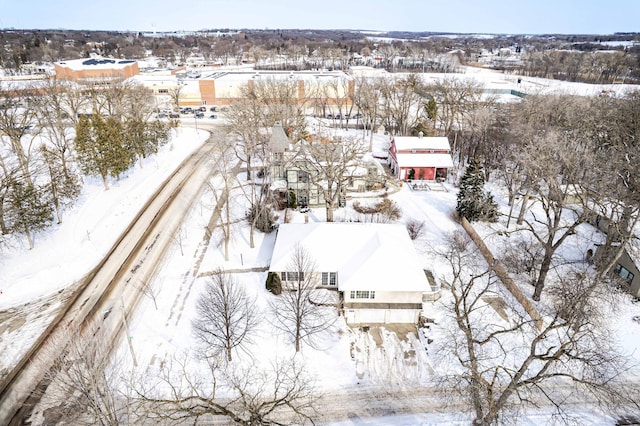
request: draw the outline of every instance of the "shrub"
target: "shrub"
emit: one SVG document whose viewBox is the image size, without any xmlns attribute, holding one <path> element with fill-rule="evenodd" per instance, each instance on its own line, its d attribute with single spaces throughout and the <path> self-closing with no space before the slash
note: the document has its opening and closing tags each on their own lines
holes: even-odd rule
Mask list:
<svg viewBox="0 0 640 426">
<path fill-rule="evenodd" d="M 281 280 L 279 274 L 273 272 L 269 272 L 267 277 L 266 284 L 266 289 L 276 296 L 282 293 L 282 285 Z"/>
<path fill-rule="evenodd" d="M 266 205 L 262 204 L 252 204 L 250 208 L 246 214 L 246 218 L 249 223 L 253 223 L 255 218 L 255 228 L 262 232 L 267 233 L 271 232 L 273 230 L 278 217 L 272 210 L 271 206 Z"/>
<path fill-rule="evenodd" d="M 400 207 L 393 201 L 387 198 L 386 198 L 372 206 L 364 206 L 355 200 L 352 206 L 354 210 L 362 215 L 362 222 L 381 223 L 388 223 L 399 219 L 402 214 Z"/>
<path fill-rule="evenodd" d="M 296 195 L 294 191 L 290 190 L 289 192 L 288 190 L 288 207 L 293 209 L 297 208 L 297 200 Z"/>
<path fill-rule="evenodd" d="M 407 221 L 406 226 L 408 232 L 411 240 L 416 240 L 422 235 L 424 231 L 425 225 L 424 221 L 420 221 L 412 218 Z"/>
</svg>

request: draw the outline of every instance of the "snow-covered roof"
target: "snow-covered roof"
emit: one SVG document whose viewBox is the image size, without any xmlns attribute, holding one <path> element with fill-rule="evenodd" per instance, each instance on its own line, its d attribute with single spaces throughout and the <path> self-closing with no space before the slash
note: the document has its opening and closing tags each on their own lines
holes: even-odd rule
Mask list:
<svg viewBox="0 0 640 426">
<path fill-rule="evenodd" d="M 287 181 L 284 179 L 277 179 L 271 182 L 270 189 L 274 191 L 277 190 L 286 190 L 287 188 Z"/>
<path fill-rule="evenodd" d="M 419 149 L 440 150 L 450 150 L 450 145 L 447 137 L 436 137 L 402 136 L 396 136 L 394 139 L 396 148 L 398 151 L 403 150 Z"/>
<path fill-rule="evenodd" d="M 315 272 L 338 272 L 338 287 L 340 291 L 357 290 L 402 291 L 429 291 L 429 286 L 423 269 L 405 227 L 399 224 L 353 223 L 292 223 L 280 224 L 269 271 L 277 272 L 288 271 L 292 252 L 298 242 L 302 245 L 315 262 Z"/>
<path fill-rule="evenodd" d="M 282 126 L 281 122 L 276 122 L 272 128 L 272 133 L 269 142 L 269 150 L 273 153 L 282 153 L 288 149 L 290 145 L 290 141 L 286 135 Z"/>
<path fill-rule="evenodd" d="M 104 70 L 123 69 L 135 63 L 135 60 L 127 60 L 107 58 L 97 57 L 85 58 L 73 60 L 69 60 L 57 62 L 56 64 L 76 71 L 90 69 L 99 69 Z"/>
<path fill-rule="evenodd" d="M 301 80 L 309 82 L 331 82 L 342 79 L 348 80 L 352 80 L 353 77 L 341 71 L 276 71 L 252 70 L 250 71 L 219 71 L 211 74 L 203 75 L 203 78 L 210 78 L 216 80 L 216 82 L 232 84 L 245 84 L 248 80 L 259 81 L 269 81 L 273 80 L 280 81 L 297 81 Z"/>
<path fill-rule="evenodd" d="M 448 168 L 453 167 L 453 162 L 450 154 L 441 154 L 419 153 L 414 154 L 408 153 L 403 154 L 397 154 L 397 162 L 400 167 L 425 167 Z"/>
</svg>

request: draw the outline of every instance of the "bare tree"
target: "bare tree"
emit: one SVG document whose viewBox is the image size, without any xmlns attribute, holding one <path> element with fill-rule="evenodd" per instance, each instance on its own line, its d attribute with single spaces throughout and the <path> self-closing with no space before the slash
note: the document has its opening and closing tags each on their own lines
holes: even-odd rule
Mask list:
<svg viewBox="0 0 640 426">
<path fill-rule="evenodd" d="M 287 275 L 282 279 L 283 285 L 283 293 L 271 301 L 270 305 L 274 315 L 273 325 L 290 338 L 295 345 L 296 352 L 300 351 L 302 342 L 313 345 L 313 339 L 316 335 L 331 330 L 336 320 L 335 312 L 333 308 L 334 304 L 325 290 L 316 290 L 317 279 L 314 261 L 308 251 L 298 243 L 292 251 L 290 262 L 287 266 L 288 270 L 282 273 Z"/>
<path fill-rule="evenodd" d="M 238 164 L 233 164 L 232 139 L 221 133 L 216 133 L 211 136 L 219 148 L 218 152 L 217 167 L 219 173 L 215 176 L 207 181 L 207 185 L 216 205 L 214 214 L 207 227 L 207 238 L 210 238 L 218 222 L 213 222 L 213 220 L 219 221 L 223 237 L 222 241 L 224 248 L 225 260 L 229 261 L 229 246 L 231 239 L 231 227 L 233 219 L 231 216 L 231 205 L 232 199 L 231 194 L 238 170 Z"/>
<path fill-rule="evenodd" d="M 378 126 L 379 114 L 381 107 L 380 103 L 382 96 L 380 84 L 380 80 L 362 77 L 356 80 L 355 92 L 353 96 L 353 101 L 361 114 L 364 125 L 364 130 L 369 132 L 369 151 L 372 151 L 373 135 Z"/>
<path fill-rule="evenodd" d="M 481 85 L 477 82 L 451 78 L 452 79 L 442 79 L 429 88 L 438 104 L 437 115 L 438 113 L 438 121 L 442 130 L 442 134 L 449 137 L 453 135 L 452 151 L 456 156 L 458 153 L 457 134 L 456 130 L 461 130 L 463 118 L 469 113 L 478 102 L 482 91 Z"/>
<path fill-rule="evenodd" d="M 180 109 L 180 102 L 182 93 L 184 86 L 179 84 L 176 87 L 169 89 L 168 93 L 171 101 L 172 107 L 176 110 L 174 111 L 179 111 Z"/>
<path fill-rule="evenodd" d="M 396 80 L 381 80 L 381 94 L 383 99 L 381 113 L 382 121 L 389 133 L 396 133 L 402 135 L 410 135 L 412 130 L 418 123 L 424 112 L 424 104 L 428 101 L 421 94 L 424 90 L 423 85 L 419 78 L 416 74 L 411 74 L 405 78 Z"/>
<path fill-rule="evenodd" d="M 268 139 L 267 129 L 271 128 L 276 122 L 280 122 L 291 140 L 295 140 L 306 137 L 306 126 L 304 110 L 306 99 L 299 91 L 298 82 L 291 80 L 278 80 L 270 78 L 258 78 L 251 80 L 249 85 L 241 90 L 241 99 L 231 105 L 231 111 L 227 116 L 226 131 L 238 137 L 238 143 L 234 146 L 237 157 L 247 165 L 247 180 L 253 180 L 253 164 L 256 159 L 265 159 L 265 145 Z"/>
<path fill-rule="evenodd" d="M 235 277 L 218 268 L 207 282 L 203 292 L 197 302 L 196 307 L 196 317 L 192 323 L 193 332 L 195 336 L 205 347 L 207 354 L 211 351 L 214 356 L 224 352 L 228 362 L 232 362 L 232 354 L 235 349 L 246 350 L 246 346 L 252 342 L 252 335 L 260 321 L 260 315 L 254 299 L 250 298 L 243 287 L 239 285 Z"/>
<path fill-rule="evenodd" d="M 86 101 L 78 89 L 71 87 L 68 82 L 60 81 L 54 78 L 47 81 L 42 89 L 44 93 L 36 101 L 33 106 L 36 110 L 38 123 L 42 130 L 40 136 L 47 141 L 47 148 L 56 158 L 61 166 L 65 177 L 73 176 L 74 171 L 70 166 L 74 159 L 73 146 L 73 134 L 72 129 L 77 124 L 82 107 Z"/>
<path fill-rule="evenodd" d="M 333 213 L 340 201 L 340 197 L 344 195 L 344 191 L 361 161 L 366 149 L 361 140 L 355 137 L 346 137 L 332 140 L 321 136 L 317 141 L 302 144 L 297 164 L 308 173 L 310 181 L 324 197 L 327 221 L 331 223 L 334 219 Z"/>
<path fill-rule="evenodd" d="M 255 230 L 257 229 L 265 233 L 271 232 L 274 228 L 278 217 L 273 211 L 273 197 L 267 181 L 263 177 L 261 181 L 253 183 L 249 181 L 248 185 L 242 185 L 241 188 L 245 196 L 249 203 L 249 208 L 246 214 L 246 219 L 250 226 L 250 231 L 249 241 L 251 249 L 255 247 L 254 238 Z M 263 164 L 263 170 L 268 169 Z M 249 189 L 245 188 L 249 185 Z"/>
<path fill-rule="evenodd" d="M 607 238 L 605 244 L 598 249 L 601 265 L 614 264 L 621 253 L 621 249 L 635 237 L 634 232 L 635 226 L 640 220 L 640 181 L 637 176 L 637 171 L 640 167 L 640 92 L 635 91 L 620 99 L 604 97 L 595 99 L 595 106 L 584 116 L 593 117 L 594 123 L 587 127 L 590 136 L 597 143 L 595 153 L 597 164 L 601 165 L 599 178 L 590 183 L 599 195 L 599 199 L 594 199 L 589 208 L 596 216 L 595 221 L 599 222 L 602 218 L 608 223 L 606 227 Z"/>
<path fill-rule="evenodd" d="M 264 158 L 263 151 L 264 144 L 266 140 L 265 127 L 265 113 L 264 108 L 260 101 L 254 97 L 248 97 L 233 103 L 230 107 L 230 111 L 228 115 L 226 127 L 229 133 L 236 136 L 239 142 L 235 144 L 235 152 L 237 157 L 246 164 L 246 172 L 247 180 L 253 181 L 253 163 L 259 156 Z"/>
<path fill-rule="evenodd" d="M 591 403 L 612 407 L 635 406 L 630 385 L 621 374 L 629 368 L 628 359 L 617 351 L 609 330 L 605 328 L 606 317 L 617 301 L 615 293 L 599 280 L 603 277 L 588 270 L 565 270 L 550 292 L 551 304 L 547 307 L 546 317 L 542 330 L 537 330 L 532 321 L 507 303 L 499 303 L 499 309 L 493 309 L 505 295 L 501 293 L 490 270 L 476 251 L 470 240 L 461 234 L 455 234 L 447 251 L 439 254 L 449 264 L 450 272 L 444 281 L 451 294 L 451 310 L 455 326 L 451 329 L 451 336 L 441 348 L 443 357 L 450 358 L 453 351 L 457 366 L 442 375 L 442 384 L 459 398 L 468 402 L 474 413 L 474 425 L 492 425 L 501 422 L 508 413 L 511 419 L 524 402 L 533 407 L 545 405 L 553 407 L 560 415 L 567 416 L 562 401 L 571 393 L 577 393 Z"/>
<path fill-rule="evenodd" d="M 535 192 L 535 199 L 543 212 L 539 213 L 533 208 L 523 220 L 526 228 L 541 245 L 544 253 L 535 285 L 533 300 L 540 300 L 548 273 L 552 267 L 552 262 L 555 254 L 567 238 L 575 233 L 576 227 L 585 220 L 583 207 L 590 198 L 589 189 L 584 178 L 593 158 L 580 143 L 566 139 L 564 135 L 548 132 L 545 138 L 527 147 L 524 165 L 531 189 Z M 577 203 L 572 199 L 577 198 L 581 201 Z"/>
<path fill-rule="evenodd" d="M 131 396 L 126 391 L 127 387 L 121 380 L 123 379 L 118 360 L 110 360 L 110 346 L 99 327 L 90 325 L 85 332 L 74 331 L 60 339 L 55 353 L 47 354 L 53 358 L 52 368 L 47 368 L 44 380 L 50 383 L 42 395 L 40 407 L 57 407 L 46 410 L 45 417 L 51 414 L 55 418 L 46 418 L 48 423 L 66 422 L 68 424 L 113 426 L 133 423 L 133 408 L 131 404 Z"/>
<path fill-rule="evenodd" d="M 322 86 L 323 95 L 322 97 L 332 102 L 335 106 L 338 114 L 333 116 L 337 120 L 340 128 L 344 127 L 342 121 L 346 119 L 346 115 L 350 115 L 353 104 L 352 100 L 353 96 L 353 80 L 343 77 L 335 77 Z"/>
<path fill-rule="evenodd" d="M 28 184 L 33 184 L 33 174 L 32 169 L 34 160 L 33 156 L 36 146 L 34 143 L 39 128 L 33 126 L 37 123 L 36 116 L 36 112 L 32 107 L 36 93 L 27 89 L 12 88 L 3 92 L 0 97 L 0 140 L 1 146 L 8 145 L 9 150 L 14 156 L 21 174 Z"/>
<path fill-rule="evenodd" d="M 188 420 L 196 423 L 200 420 L 211 420 L 217 417 L 225 417 L 236 424 L 251 426 L 258 425 L 301 424 L 312 420 L 319 396 L 313 385 L 313 381 L 300 364 L 293 361 L 277 362 L 268 370 L 254 366 L 247 368 L 223 368 L 212 358 L 207 358 L 206 367 L 200 367 L 196 376 L 189 371 L 189 366 L 185 359 L 175 360 L 162 369 L 159 383 L 152 387 L 140 382 L 137 387 L 139 409 L 147 413 L 147 417 L 155 421 L 174 423 L 182 423 Z M 224 390 L 224 396 L 217 395 L 219 389 Z"/>
<path fill-rule="evenodd" d="M 594 141 L 585 130 L 586 125 L 583 111 L 589 108 L 587 100 L 567 96 L 533 96 L 518 107 L 518 127 L 515 131 L 518 149 L 513 167 L 516 176 L 526 187 L 518 220 L 542 246 L 544 253 L 535 285 L 534 300 L 540 300 L 547 276 L 553 265 L 555 254 L 569 236 L 573 235 L 577 226 L 586 219 L 585 212 L 587 205 L 601 198 L 593 183 L 599 180 Z M 528 208 L 530 199 L 536 204 L 536 208 Z"/>
<path fill-rule="evenodd" d="M 411 239 L 412 240 L 416 240 L 420 238 L 424 234 L 425 228 L 425 222 L 414 218 L 409 218 L 405 225 Z"/>
<path fill-rule="evenodd" d="M 281 80 L 260 77 L 241 92 L 245 98 L 258 100 L 263 107 L 262 127 L 266 129 L 271 127 L 275 122 L 280 121 L 288 137 L 294 141 L 304 138 L 306 131 L 305 109 L 307 101 L 307 96 L 300 90 L 298 81 L 293 79 Z"/>
</svg>

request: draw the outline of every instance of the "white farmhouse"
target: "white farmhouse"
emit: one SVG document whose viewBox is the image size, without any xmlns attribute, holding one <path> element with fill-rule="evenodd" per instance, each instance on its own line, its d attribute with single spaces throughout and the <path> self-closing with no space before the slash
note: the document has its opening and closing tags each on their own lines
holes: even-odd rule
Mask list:
<svg viewBox="0 0 640 426">
<path fill-rule="evenodd" d="M 286 289 L 291 261 L 291 255 L 298 243 L 305 249 L 316 265 L 312 275 L 319 288 L 335 289 L 341 294 L 342 308 L 347 324 L 417 323 L 425 300 L 431 300 L 438 290 L 431 287 L 405 227 L 399 224 L 351 223 L 280 224 L 269 271 L 279 274 Z"/>
</svg>

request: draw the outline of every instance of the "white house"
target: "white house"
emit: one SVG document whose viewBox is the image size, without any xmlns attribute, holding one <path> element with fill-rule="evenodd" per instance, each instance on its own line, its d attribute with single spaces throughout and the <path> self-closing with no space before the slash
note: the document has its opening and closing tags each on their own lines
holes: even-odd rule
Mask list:
<svg viewBox="0 0 640 426">
<path fill-rule="evenodd" d="M 315 263 L 314 278 L 319 288 L 335 289 L 342 295 L 342 308 L 348 324 L 412 323 L 416 323 L 423 308 L 423 300 L 430 300 L 437 289 L 432 289 L 405 227 L 399 224 L 354 223 L 280 224 L 269 271 L 279 274 L 286 288 L 292 253 L 298 243 L 307 251 Z"/>
</svg>

